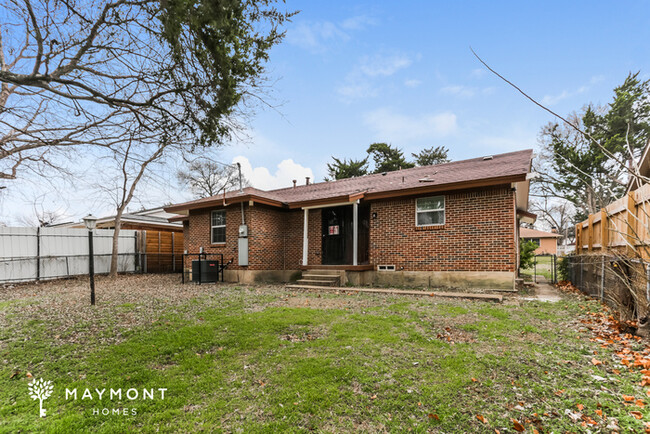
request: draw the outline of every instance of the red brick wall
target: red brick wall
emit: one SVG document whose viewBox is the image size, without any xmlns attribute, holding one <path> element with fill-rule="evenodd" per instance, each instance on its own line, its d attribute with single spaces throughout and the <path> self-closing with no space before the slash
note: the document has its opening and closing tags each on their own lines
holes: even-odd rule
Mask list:
<svg viewBox="0 0 650 434">
<path fill-rule="evenodd" d="M 371 216 L 377 212 L 377 219 L 370 218 L 370 263 L 375 264 L 395 265 L 397 270 L 416 271 L 515 271 L 516 252 L 515 247 L 514 203 L 513 194 L 508 187 L 488 190 L 449 194 L 445 195 L 445 225 L 418 229 L 415 225 L 415 198 L 382 201 L 371 203 Z"/>
<path fill-rule="evenodd" d="M 220 208 L 190 211 L 189 226 L 184 248 L 190 253 L 198 253 L 201 246 L 206 253 L 223 253 L 225 262 L 234 257 L 234 261 L 228 269 L 269 270 L 297 269 L 302 264 L 303 224 L 304 213 L 303 209 L 293 210 L 283 210 L 259 204 L 250 207 L 245 204 L 245 217 L 249 232 L 249 267 L 238 267 L 238 228 L 241 223 L 241 212 L 238 204 L 226 207 L 226 242 L 222 244 L 210 244 L 210 216 L 212 211 Z M 309 232 L 310 244 L 308 260 L 310 264 L 320 264 L 321 236 L 321 210 L 309 210 Z M 190 266 L 189 258 L 186 263 L 186 267 Z"/>
<path fill-rule="evenodd" d="M 223 254 L 225 263 L 234 257 L 234 262 L 228 267 L 234 269 L 244 268 L 237 265 L 238 261 L 237 245 L 238 241 L 238 229 L 241 222 L 241 212 L 238 204 L 226 207 L 226 242 L 221 244 L 211 244 L 211 211 L 224 208 L 215 208 L 196 210 L 190 211 L 189 220 L 188 236 L 185 239 L 184 247 L 190 254 L 198 254 L 201 246 L 206 253 L 210 254 L 219 253 Z M 184 266 L 189 267 L 191 259 L 197 259 L 188 257 Z M 249 216 L 248 207 L 245 205 L 245 216 L 247 220 Z M 208 259 L 218 259 L 215 257 L 208 257 Z"/>
<path fill-rule="evenodd" d="M 479 191 L 446 194 L 446 223 L 443 227 L 415 228 L 415 198 L 384 200 L 371 203 L 370 214 L 377 213 L 377 218 L 370 221 L 370 263 L 395 265 L 397 270 L 418 271 L 515 271 L 516 252 L 515 235 L 514 193 L 506 187 Z M 245 215 L 249 230 L 249 267 L 238 267 L 238 230 L 241 220 L 239 204 L 226 207 L 226 244 L 210 244 L 210 209 L 191 211 L 184 246 L 191 253 L 197 253 L 202 245 L 207 253 L 224 253 L 224 260 L 235 259 L 230 269 L 268 270 L 297 269 L 302 263 L 303 224 L 304 210 L 283 210 L 256 204 L 252 207 L 245 205 Z M 321 210 L 309 210 L 309 241 L 308 262 L 311 266 L 321 264 Z"/>
</svg>

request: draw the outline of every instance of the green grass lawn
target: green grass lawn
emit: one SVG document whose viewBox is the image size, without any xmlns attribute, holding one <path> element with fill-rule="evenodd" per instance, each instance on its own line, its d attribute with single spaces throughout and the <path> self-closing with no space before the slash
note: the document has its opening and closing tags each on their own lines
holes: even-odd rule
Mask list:
<svg viewBox="0 0 650 434">
<path fill-rule="evenodd" d="M 514 432 L 512 418 L 522 423 L 529 432 L 579 432 L 585 429 L 570 417 L 580 406 L 601 425 L 591 430 L 611 431 L 604 428 L 613 421 L 624 431 L 643 432 L 643 426 L 620 401 L 623 394 L 646 398 L 637 373 L 611 374 L 620 364 L 613 351 L 589 340 L 579 321 L 588 309 L 600 311 L 600 305 L 571 296 L 556 304 L 512 300 L 507 304 L 449 300 L 433 297 L 407 297 L 290 292 L 279 286 L 180 286 L 176 276 L 128 276 L 113 282 L 98 280 L 98 306 L 88 307 L 86 282 L 75 280 L 5 289 L 0 294 L 0 431 L 8 432 L 300 432 L 404 432 Z M 164 399 L 141 400 L 98 399 L 94 389 L 167 389 Z M 28 398 L 28 374 L 54 382 L 54 393 L 43 403 L 48 417 L 38 418 L 39 402 Z M 93 390 L 94 400 L 66 399 L 65 389 Z M 127 409 L 127 415 L 93 415 L 93 409 Z M 650 420 L 650 412 L 640 407 L 644 420 Z M 606 420 L 595 415 L 598 409 L 606 414 Z M 594 367 L 593 356 L 604 362 Z"/>
</svg>

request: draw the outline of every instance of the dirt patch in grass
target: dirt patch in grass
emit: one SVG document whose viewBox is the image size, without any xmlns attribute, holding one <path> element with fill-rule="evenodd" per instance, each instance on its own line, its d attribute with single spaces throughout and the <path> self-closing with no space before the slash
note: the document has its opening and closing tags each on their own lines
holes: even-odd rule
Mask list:
<svg viewBox="0 0 650 434">
<path fill-rule="evenodd" d="M 304 342 L 313 341 L 317 339 L 322 338 L 326 332 L 325 326 L 313 327 L 308 327 L 308 328 L 296 326 L 293 326 L 280 335 L 280 339 L 283 340 L 295 343 L 298 342 Z"/>
<path fill-rule="evenodd" d="M 207 285 L 181 284 L 180 275 L 149 275 L 123 275 L 114 280 L 102 275 L 96 278 L 96 306 L 90 306 L 90 291 L 87 277 L 13 285 L 6 285 L 0 289 L 0 330 L 6 330 L 0 337 L 0 345 L 6 345 L 12 341 L 30 338 L 21 334 L 19 327 L 27 321 L 42 324 L 57 344 L 82 343 L 92 340 L 104 344 L 121 342 L 131 329 L 165 320 L 160 315 L 179 315 L 187 317 L 204 309 L 206 305 L 201 302 L 202 297 L 217 303 L 219 299 L 232 298 L 234 290 L 251 305 L 256 304 L 256 288 L 233 285 Z"/>
</svg>

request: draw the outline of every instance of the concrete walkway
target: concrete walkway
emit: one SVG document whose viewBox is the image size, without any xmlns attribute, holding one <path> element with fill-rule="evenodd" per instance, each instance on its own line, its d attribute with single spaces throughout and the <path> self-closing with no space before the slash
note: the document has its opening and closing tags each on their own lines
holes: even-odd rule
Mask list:
<svg viewBox="0 0 650 434">
<path fill-rule="evenodd" d="M 290 289 L 324 291 L 348 292 L 367 293 L 376 293 L 421 296 L 430 296 L 463 299 L 471 299 L 487 301 L 491 301 L 499 303 L 503 302 L 503 296 L 499 294 L 470 293 L 460 292 L 448 292 L 412 290 L 385 289 L 379 288 L 338 287 L 330 286 L 296 285 L 286 285 L 286 288 Z"/>
<path fill-rule="evenodd" d="M 534 286 L 534 290 L 535 292 L 534 296 L 526 297 L 525 296 L 524 300 L 534 300 L 539 301 L 550 302 L 554 303 L 562 300 L 562 296 L 560 291 L 550 283 L 547 280 L 544 276 L 537 275 L 537 282 Z"/>
</svg>

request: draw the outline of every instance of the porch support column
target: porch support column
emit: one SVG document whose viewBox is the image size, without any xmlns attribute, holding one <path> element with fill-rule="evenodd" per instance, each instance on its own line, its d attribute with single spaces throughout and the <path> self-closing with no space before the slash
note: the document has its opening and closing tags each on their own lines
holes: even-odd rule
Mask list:
<svg viewBox="0 0 650 434">
<path fill-rule="evenodd" d="M 358 265 L 358 200 L 353 203 L 353 264 L 354 266 Z"/>
<path fill-rule="evenodd" d="M 303 257 L 302 262 L 304 266 L 308 265 L 308 214 L 309 210 L 305 208 L 304 211 L 303 235 Z"/>
</svg>

